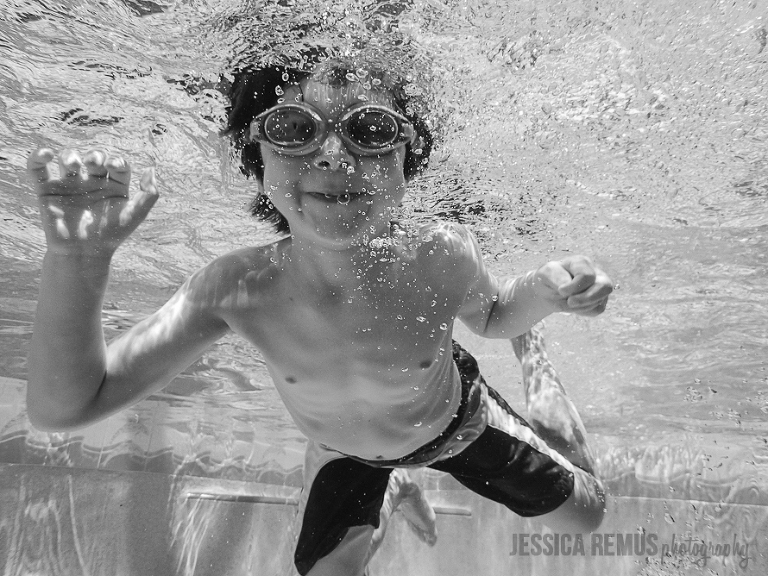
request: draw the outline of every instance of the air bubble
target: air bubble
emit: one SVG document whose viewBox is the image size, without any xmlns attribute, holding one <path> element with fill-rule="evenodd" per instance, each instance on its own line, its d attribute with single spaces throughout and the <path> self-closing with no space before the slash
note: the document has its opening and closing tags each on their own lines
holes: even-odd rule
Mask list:
<svg viewBox="0 0 768 576">
<path fill-rule="evenodd" d="M 447 330 L 448 326 L 447 323 L 441 323 L 439 326 L 440 330 Z"/>
<path fill-rule="evenodd" d="M 284 91 L 282 87 L 278 86 L 276 86 L 275 89 L 275 94 L 279 96 L 280 96 L 284 95 Z"/>
<path fill-rule="evenodd" d="M 421 421 L 415 424 L 414 423 L 414 427 L 421 427 L 423 423 Z"/>
</svg>

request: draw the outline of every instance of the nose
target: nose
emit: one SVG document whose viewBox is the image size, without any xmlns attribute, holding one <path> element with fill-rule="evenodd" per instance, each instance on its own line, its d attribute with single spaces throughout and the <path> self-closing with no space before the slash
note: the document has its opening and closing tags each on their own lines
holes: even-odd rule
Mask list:
<svg viewBox="0 0 768 576">
<path fill-rule="evenodd" d="M 339 135 L 332 130 L 316 153 L 312 161 L 313 166 L 322 170 L 342 170 L 346 171 L 350 168 L 354 169 L 356 162 L 345 146 Z"/>
</svg>

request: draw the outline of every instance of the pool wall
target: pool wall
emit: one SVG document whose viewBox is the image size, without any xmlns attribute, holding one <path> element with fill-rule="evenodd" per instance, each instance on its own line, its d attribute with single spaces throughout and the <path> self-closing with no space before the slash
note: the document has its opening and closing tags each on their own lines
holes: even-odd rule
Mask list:
<svg viewBox="0 0 768 576">
<path fill-rule="evenodd" d="M 294 518 L 299 487 L 175 476 L 158 473 L 127 472 L 13 464 L 0 465 L 0 562 L 1 574 L 92 575 L 246 575 L 291 574 L 291 558 L 295 537 Z M 768 510 L 765 506 L 625 496 L 609 496 L 607 517 L 598 534 L 585 535 L 580 542 L 570 535 L 554 535 L 534 521 L 525 520 L 458 487 L 453 481 L 429 470 L 420 479 L 438 515 L 439 542 L 431 549 L 416 538 L 398 512 L 394 516 L 383 545 L 372 564 L 370 574 L 416 576 L 478 574 L 498 575 L 589 574 L 637 575 L 644 574 L 765 574 L 768 567 L 765 556 L 765 535 L 768 531 Z M 704 565 L 701 555 L 680 550 L 690 535 L 713 545 Z"/>
</svg>

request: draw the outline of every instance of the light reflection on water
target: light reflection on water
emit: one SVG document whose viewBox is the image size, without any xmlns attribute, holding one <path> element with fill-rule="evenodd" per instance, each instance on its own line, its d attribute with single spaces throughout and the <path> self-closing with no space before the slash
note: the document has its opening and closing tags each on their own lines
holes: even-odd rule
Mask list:
<svg viewBox="0 0 768 576">
<path fill-rule="evenodd" d="M 441 136 L 429 173 L 413 183 L 405 211 L 418 218 L 426 214 L 463 220 L 478 234 L 494 271 L 515 274 L 567 253 L 592 254 L 621 285 L 607 314 L 597 320 L 557 319 L 550 322 L 551 351 L 597 443 L 631 452 L 636 446 L 695 443 L 706 454 L 714 454 L 718 443 L 738 447 L 725 465 L 737 471 L 749 459 L 765 465 L 768 441 L 765 349 L 768 342 L 768 298 L 766 294 L 768 168 L 766 138 L 766 3 L 608 2 L 425 2 L 390 4 L 400 10 L 401 32 L 414 39 L 417 53 L 432 56 L 433 121 Z M 156 165 L 162 185 L 162 199 L 115 261 L 105 315 L 109 335 L 115 334 L 164 302 L 188 275 L 217 254 L 270 237 L 244 213 L 254 185 L 241 179 L 219 134 L 225 100 L 216 87 L 223 70 L 250 38 L 279 42 L 279 31 L 264 39 L 270 21 L 252 18 L 256 6 L 269 6 L 279 17 L 280 3 L 195 1 L 168 3 L 117 1 L 59 5 L 13 0 L 0 21 L 0 180 L 2 215 L 0 234 L 0 376 L 23 379 L 43 241 L 31 192 L 22 175 L 26 154 L 41 143 L 55 148 L 95 145 L 123 151 L 136 166 Z M 202 433 L 181 424 L 190 420 L 215 428 L 228 418 L 251 435 L 296 446 L 300 442 L 255 350 L 240 341 L 226 338 L 155 399 L 166 404 L 169 416 L 191 439 Z M 326 11 L 339 20 L 355 21 L 356 7 L 385 7 L 385 2 L 283 4 L 309 8 L 310 20 Z M 519 377 L 498 387 L 516 388 Z"/>
</svg>

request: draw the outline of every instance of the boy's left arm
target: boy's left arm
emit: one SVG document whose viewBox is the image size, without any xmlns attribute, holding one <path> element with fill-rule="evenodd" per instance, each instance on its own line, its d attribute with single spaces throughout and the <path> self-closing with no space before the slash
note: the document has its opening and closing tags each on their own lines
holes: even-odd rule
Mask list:
<svg viewBox="0 0 768 576">
<path fill-rule="evenodd" d="M 517 278 L 498 279 L 486 269 L 476 239 L 467 233 L 467 249 L 463 252 L 476 272 L 457 316 L 474 332 L 487 338 L 513 338 L 525 332 L 536 323 L 554 312 L 568 312 L 586 316 L 594 316 L 603 312 L 613 288 L 610 278 L 586 256 L 570 256 L 561 260 L 551 261 L 537 269 Z"/>
</svg>

